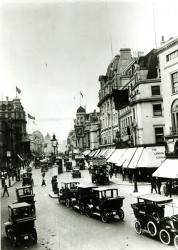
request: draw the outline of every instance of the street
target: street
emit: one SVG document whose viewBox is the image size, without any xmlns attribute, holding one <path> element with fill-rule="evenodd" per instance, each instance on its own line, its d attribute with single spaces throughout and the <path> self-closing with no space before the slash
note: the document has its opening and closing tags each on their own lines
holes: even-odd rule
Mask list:
<svg viewBox="0 0 178 250">
<path fill-rule="evenodd" d="M 42 178 L 40 169 L 33 169 L 34 187 L 34 191 L 35 195 L 37 216 L 36 225 L 38 236 L 38 242 L 35 246 L 33 243 L 26 243 L 17 248 L 13 247 L 6 237 L 4 230 L 4 222 L 8 220 L 7 205 L 15 200 L 15 188 L 21 186 L 21 182 L 16 183 L 13 187 L 9 188 L 10 197 L 5 197 L 1 199 L 1 214 L 2 218 L 1 223 L 1 245 L 3 250 L 20 249 L 28 248 L 26 249 L 51 250 L 70 250 L 74 249 L 87 250 L 119 250 L 127 249 L 130 250 L 153 249 L 157 250 L 166 249 L 175 249 L 174 246 L 165 246 L 158 240 L 151 238 L 145 234 L 141 235 L 137 235 L 134 229 L 134 223 L 135 219 L 130 204 L 135 201 L 135 197 L 133 195 L 133 185 L 118 185 L 114 183 L 114 179 L 110 186 L 118 188 L 119 194 L 125 196 L 123 209 L 125 213 L 125 217 L 124 221 L 115 220 L 106 224 L 102 223 L 100 219 L 96 217 L 90 218 L 80 215 L 78 211 L 74 211 L 71 209 L 59 204 L 58 200 L 50 197 L 49 194 L 52 188 L 51 183 L 51 179 L 54 173 L 54 169 L 49 169 L 45 177 L 47 186 L 42 188 L 41 184 Z M 73 179 L 78 180 L 82 183 L 91 183 L 88 170 L 82 170 L 82 179 Z M 64 180 L 72 180 L 70 172 L 65 172 L 58 176 L 58 185 L 60 188 L 60 182 Z M 150 187 L 144 185 L 138 188 L 146 192 L 150 192 Z M 1 191 L 1 197 L 2 195 L 2 189 Z"/>
</svg>

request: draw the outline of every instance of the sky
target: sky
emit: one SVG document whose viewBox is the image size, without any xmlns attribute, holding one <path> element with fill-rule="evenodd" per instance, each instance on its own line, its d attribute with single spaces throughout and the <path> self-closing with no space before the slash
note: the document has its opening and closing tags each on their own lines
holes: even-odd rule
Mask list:
<svg viewBox="0 0 178 250">
<path fill-rule="evenodd" d="M 77 109 L 80 105 L 85 106 L 87 113 L 97 109 L 99 85 L 98 79 L 99 75 L 106 74 L 107 66 L 115 55 L 118 54 L 121 48 L 131 48 L 132 52 L 139 51 L 146 53 L 160 45 L 161 36 L 164 36 L 166 40 L 172 37 L 178 36 L 178 0 L 147 0 L 83 1 L 37 0 L 0 0 L 0 89 L 1 99 L 5 100 L 7 95 L 11 101 L 16 95 L 16 85 L 22 91 L 18 96 L 21 100 L 25 112 L 35 117 L 35 125 L 32 120 L 27 119 L 27 131 L 30 133 L 36 130 L 40 130 L 45 136 L 47 133 L 55 134 L 59 141 L 66 140 L 69 132 L 74 126 L 74 121 Z M 79 94 L 82 93 L 83 97 Z"/>
</svg>

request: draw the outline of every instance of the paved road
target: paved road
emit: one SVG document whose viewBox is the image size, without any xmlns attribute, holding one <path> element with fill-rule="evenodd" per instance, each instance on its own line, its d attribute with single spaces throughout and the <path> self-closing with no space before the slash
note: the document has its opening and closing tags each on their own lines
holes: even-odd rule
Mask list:
<svg viewBox="0 0 178 250">
<path fill-rule="evenodd" d="M 122 222 L 116 220 L 111 223 L 105 224 L 98 218 L 90 218 L 81 215 L 76 211 L 69 209 L 64 206 L 59 204 L 57 200 L 50 198 L 48 194 L 51 190 L 51 178 L 55 170 L 51 169 L 47 172 L 46 177 L 47 187 L 41 187 L 41 173 L 39 169 L 33 169 L 34 183 L 35 183 L 34 190 L 36 197 L 36 201 L 37 219 L 36 224 L 38 235 L 38 243 L 35 245 L 30 244 L 20 246 L 16 249 L 25 249 L 23 248 L 38 250 L 71 250 L 75 249 L 86 250 L 143 250 L 143 249 L 147 250 L 154 249 L 154 250 L 175 249 L 174 246 L 165 246 L 157 240 L 150 238 L 145 235 L 140 236 L 135 233 L 134 224 L 135 219 L 133 215 L 130 203 L 135 201 L 133 194 L 133 186 L 118 185 L 114 184 L 111 186 L 116 186 L 119 190 L 119 194 L 126 197 L 124 201 L 125 220 Z M 18 182 L 15 186 L 9 189 L 10 194 L 10 198 L 2 198 L 2 208 L 1 212 L 2 216 L 1 226 L 2 246 L 2 250 L 8 250 L 15 249 L 7 240 L 5 236 L 3 223 L 7 220 L 7 204 L 15 200 L 15 187 L 16 187 L 22 184 Z M 71 180 L 71 173 L 67 172 L 58 176 L 58 184 L 63 180 Z M 79 182 L 90 182 L 90 177 L 87 171 L 82 171 L 82 177 Z M 144 192 L 148 191 L 148 186 L 144 186 L 138 188 Z"/>
</svg>

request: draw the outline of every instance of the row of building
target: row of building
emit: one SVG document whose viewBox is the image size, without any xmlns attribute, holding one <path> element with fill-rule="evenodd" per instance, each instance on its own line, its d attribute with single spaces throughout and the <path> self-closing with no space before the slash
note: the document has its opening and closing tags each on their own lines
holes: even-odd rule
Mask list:
<svg viewBox="0 0 178 250">
<path fill-rule="evenodd" d="M 157 49 L 152 49 L 148 54 L 144 55 L 140 53 L 135 57 L 132 56 L 131 49 L 127 48 L 121 49 L 119 55 L 115 56 L 108 66 L 105 76 L 100 74 L 99 79 L 100 84 L 98 105 L 99 111 L 87 114 L 85 109 L 81 107 L 77 110 L 76 117 L 74 124 L 74 129 L 68 134 L 68 147 L 69 151 L 77 150 L 81 152 L 90 149 L 90 150 L 99 148 L 102 149 L 144 146 L 161 145 L 165 145 L 167 156 L 178 156 L 178 38 L 171 38 L 166 42 L 162 36 L 161 46 Z"/>
</svg>

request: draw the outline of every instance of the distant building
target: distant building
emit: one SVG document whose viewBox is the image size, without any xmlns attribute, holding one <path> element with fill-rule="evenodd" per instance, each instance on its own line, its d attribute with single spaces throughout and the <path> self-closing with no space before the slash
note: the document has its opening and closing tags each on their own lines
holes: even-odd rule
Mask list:
<svg viewBox="0 0 178 250">
<path fill-rule="evenodd" d="M 160 67 L 160 71 L 162 84 L 162 93 L 164 102 L 163 102 L 165 121 L 165 131 L 166 151 L 167 157 L 178 157 L 178 37 L 172 38 L 167 41 L 162 40 L 162 44 L 158 50 L 158 54 Z"/>
<path fill-rule="evenodd" d="M 51 139 L 52 139 L 50 135 L 49 134 L 48 132 L 47 134 L 44 138 L 44 154 L 47 156 L 51 156 L 53 152 L 53 149 Z"/>
<path fill-rule="evenodd" d="M 0 101 L 0 160 L 1 168 L 5 168 L 9 164 L 15 166 L 17 165 L 19 159 L 20 160 L 25 159 L 30 153 L 30 145 L 26 129 L 26 117 L 24 109 L 21 103 L 19 97 L 18 99 L 17 97 L 10 101 L 7 97 L 6 101 Z"/>
<path fill-rule="evenodd" d="M 40 156 L 44 154 L 44 138 L 41 132 L 39 131 L 34 131 L 33 133 L 29 135 L 30 143 L 30 148 L 32 153 L 36 156 Z"/>
</svg>

